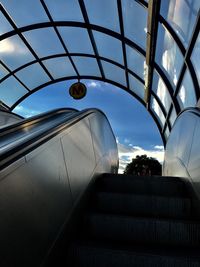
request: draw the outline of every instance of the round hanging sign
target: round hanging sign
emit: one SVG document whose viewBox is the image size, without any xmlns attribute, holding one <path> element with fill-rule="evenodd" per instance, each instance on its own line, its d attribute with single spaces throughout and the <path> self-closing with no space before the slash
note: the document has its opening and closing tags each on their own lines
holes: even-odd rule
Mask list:
<svg viewBox="0 0 200 267">
<path fill-rule="evenodd" d="M 83 83 L 79 82 L 72 84 L 69 90 L 69 92 L 70 96 L 71 96 L 75 99 L 83 99 L 81 98 L 85 97 L 86 93 L 87 93 L 87 89 L 85 85 Z"/>
</svg>

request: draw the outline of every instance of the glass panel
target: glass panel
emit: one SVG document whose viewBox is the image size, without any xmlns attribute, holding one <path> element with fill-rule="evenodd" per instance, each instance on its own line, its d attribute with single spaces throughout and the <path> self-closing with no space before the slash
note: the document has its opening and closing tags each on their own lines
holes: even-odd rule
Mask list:
<svg viewBox="0 0 200 267">
<path fill-rule="evenodd" d="M 126 45 L 126 53 L 127 57 L 128 69 L 129 69 L 135 73 L 143 79 L 145 78 L 144 75 L 145 58 L 134 49 L 129 46 Z"/>
<path fill-rule="evenodd" d="M 102 61 L 103 70 L 104 68 L 105 77 L 108 79 L 123 85 L 127 87 L 126 81 L 125 72 L 122 68 L 120 68 L 115 65 L 102 60 L 101 63 Z"/>
<path fill-rule="evenodd" d="M 143 84 L 136 79 L 135 77 L 130 74 L 129 73 L 129 78 L 130 90 L 137 94 L 143 101 L 144 99 L 145 92 L 144 88 L 144 84 Z"/>
<path fill-rule="evenodd" d="M 76 76 L 76 73 L 68 57 L 57 57 L 59 58 L 54 58 L 47 60 L 43 61 L 44 64 L 47 68 L 55 80 L 56 79 L 64 77 L 75 76 Z"/>
<path fill-rule="evenodd" d="M 3 66 L 0 62 L 0 79 L 1 79 L 9 73 Z"/>
<path fill-rule="evenodd" d="M 163 28 L 163 26 L 159 25 L 158 32 L 157 44 L 156 55 L 156 60 L 159 65 L 161 65 L 162 68 L 170 80 L 173 86 L 177 84 L 177 82 L 183 62 L 183 57 L 177 45 L 172 37 L 168 31 Z"/>
<path fill-rule="evenodd" d="M 1 2 L 7 10 L 9 14 L 10 14 L 12 18 L 19 27 L 27 25 L 32 24 L 43 22 L 47 22 L 48 18 L 40 2 L 41 1 L 29 0 L 14 0 L 10 1 L 6 0 L 1 0 Z"/>
<path fill-rule="evenodd" d="M 28 49 L 22 41 L 18 36 L 14 36 L 9 38 L 8 38 L 1 41 L 0 44 L 0 50 L 1 60 L 12 70 L 13 70 L 35 59 L 32 55 Z"/>
<path fill-rule="evenodd" d="M 9 106 L 12 106 L 17 100 L 28 92 L 13 76 L 0 83 L 0 98 L 3 102 Z"/>
<path fill-rule="evenodd" d="M 55 21 L 77 21 L 82 22 L 84 21 L 80 8 L 79 4 L 77 0 L 73 1 L 69 0 L 68 1 L 64 0 L 59 0 L 53 1 L 55 0 L 45 0 L 45 2 L 51 14 L 51 15 Z"/>
<path fill-rule="evenodd" d="M 65 53 L 65 51 L 54 30 L 50 28 L 42 28 L 44 29 L 40 29 L 34 30 L 24 33 L 24 35 L 29 43 L 35 51 L 39 57 L 43 57 L 48 56 L 54 54 L 58 54 Z"/>
<path fill-rule="evenodd" d="M 83 57 L 72 57 L 73 60 L 77 68 L 80 75 L 84 75 L 93 76 L 101 77 L 100 71 L 96 60 L 95 58 Z"/>
<path fill-rule="evenodd" d="M 82 28 L 72 27 L 59 27 L 59 31 L 64 41 L 69 52 L 70 53 L 81 53 L 94 54 L 94 52 L 92 46 L 87 30 Z"/>
<path fill-rule="evenodd" d="M 184 77 L 182 84 L 177 97 L 179 103 L 181 107 L 181 109 L 188 107 L 192 107 L 196 105 L 197 102 L 195 94 L 195 91 L 191 76 L 188 70 L 187 70 Z"/>
<path fill-rule="evenodd" d="M 200 86 L 200 66 L 199 62 L 200 56 L 200 34 L 199 32 L 198 38 L 195 45 L 192 55 L 192 61 L 194 65 L 194 66 L 197 76 L 199 83 Z"/>
<path fill-rule="evenodd" d="M 94 36 L 98 51 L 100 56 L 108 58 L 121 64 L 124 64 L 122 50 L 122 46 L 121 41 L 108 35 L 101 33 L 102 32 L 93 31 Z"/>
<path fill-rule="evenodd" d="M 173 125 L 177 117 L 177 114 L 174 107 L 173 108 L 169 119 L 172 127 L 173 127 Z"/>
<path fill-rule="evenodd" d="M 99 1 L 84 0 L 85 4 L 87 10 L 90 23 L 93 24 L 99 25 L 112 30 L 118 32 L 120 31 L 119 24 L 117 2 L 116 0 L 97 0 Z"/>
<path fill-rule="evenodd" d="M 200 6 L 200 1 L 198 0 L 194 0 L 190 1 L 186 0 L 173 0 L 169 1 L 161 1 L 161 10 L 160 12 L 163 17 L 168 21 L 180 38 L 185 46 L 187 46 L 190 40 L 193 30 L 194 26 Z"/>
<path fill-rule="evenodd" d="M 164 135 L 166 140 L 168 139 L 170 133 L 169 130 L 168 125 L 165 130 L 165 131 Z"/>
<path fill-rule="evenodd" d="M 153 77 L 153 81 L 152 88 L 153 90 L 159 98 L 163 105 L 166 111 L 166 113 L 168 113 L 170 106 L 172 102 L 171 97 L 166 86 L 160 76 L 155 72 L 154 73 Z"/>
<path fill-rule="evenodd" d="M 12 26 L 10 24 L 4 16 L 0 10 L 0 23 L 1 25 L 0 30 L 0 34 L 3 34 L 12 30 L 13 30 Z"/>
<path fill-rule="evenodd" d="M 123 17 L 124 23 L 125 36 L 136 43 L 144 48 L 146 47 L 146 43 L 147 23 L 147 11 L 139 4 L 135 1 L 131 0 L 122 0 Z"/>
<path fill-rule="evenodd" d="M 49 78 L 41 66 L 37 63 L 35 64 L 33 64 L 17 72 L 16 75 L 29 89 L 33 89 L 38 86 L 47 82 L 50 80 Z"/>
<path fill-rule="evenodd" d="M 154 112 L 161 124 L 162 129 L 165 123 L 165 117 L 158 103 L 155 98 L 152 97 L 151 100 L 151 108 L 153 112 Z"/>
</svg>

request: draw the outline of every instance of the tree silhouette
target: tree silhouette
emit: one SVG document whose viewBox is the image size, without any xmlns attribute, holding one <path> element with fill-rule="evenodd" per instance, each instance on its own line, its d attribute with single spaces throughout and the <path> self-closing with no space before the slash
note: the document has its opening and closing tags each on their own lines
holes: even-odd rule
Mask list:
<svg viewBox="0 0 200 267">
<path fill-rule="evenodd" d="M 125 169 L 124 174 L 129 174 L 141 176 L 146 175 L 161 175 L 162 171 L 162 167 L 160 163 L 156 159 L 151 157 L 147 157 L 147 155 L 142 155 L 140 156 L 135 156 L 137 157 L 132 159 L 132 162 L 128 163 Z"/>
</svg>

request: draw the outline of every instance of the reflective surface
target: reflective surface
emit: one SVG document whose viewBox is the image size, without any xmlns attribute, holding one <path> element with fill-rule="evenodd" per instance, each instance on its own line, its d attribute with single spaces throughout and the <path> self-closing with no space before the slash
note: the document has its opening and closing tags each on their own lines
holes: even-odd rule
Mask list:
<svg viewBox="0 0 200 267">
<path fill-rule="evenodd" d="M 27 47 L 23 42 L 21 38 L 17 36 L 13 36 L 9 38 L 7 38 L 5 39 L 0 42 L 0 46 L 1 58 L 2 62 L 11 70 L 15 70 L 16 68 L 20 67 L 25 64 L 29 62 L 34 60 L 34 56 L 31 53 Z"/>
<path fill-rule="evenodd" d="M 29 130 L 35 133 L 34 138 L 25 149 L 30 148 L 23 156 L 12 164 L 0 171 L 1 218 L 0 223 L 0 236 L 1 251 L 4 256 L 3 263 L 4 266 L 28 266 L 33 267 L 43 265 L 44 259 L 60 233 L 62 227 L 67 222 L 75 206 L 77 207 L 77 200 L 81 197 L 88 187 L 91 180 L 101 173 L 117 171 L 118 165 L 117 145 L 111 128 L 107 119 L 102 113 L 96 111 L 81 119 L 74 118 L 74 124 L 67 127 L 68 121 L 66 115 L 61 121 L 58 115 L 52 122 L 51 118 L 46 118 L 47 122 L 42 123 L 41 132 L 43 132 L 43 144 L 34 148 L 30 146 L 42 140 L 38 138 L 39 132 L 36 124 L 29 125 L 27 133 L 23 128 L 18 131 L 18 141 L 20 137 L 19 131 L 22 135 L 26 134 L 26 138 L 30 138 Z M 54 127 L 57 120 L 57 127 L 62 120 L 65 124 L 61 131 L 52 137 L 51 139 L 47 138 L 47 130 L 50 135 L 55 131 Z M 11 147 L 17 144 L 8 138 L 8 142 Z M 17 154 L 12 151 L 11 157 Z M 17 153 L 23 152 L 18 148 Z"/>
<path fill-rule="evenodd" d="M 179 103 L 182 108 L 192 107 L 196 105 L 197 101 L 196 99 L 194 87 L 190 73 L 187 71 L 185 74 L 183 81 L 181 85 L 181 87 L 178 94 L 178 99 Z"/>
<path fill-rule="evenodd" d="M 101 76 L 97 61 L 95 58 L 84 57 L 80 57 L 76 56 L 77 57 L 72 57 L 73 61 L 76 65 L 79 72 L 80 73 L 82 73 L 82 75 L 88 75 L 99 77 Z"/>
<path fill-rule="evenodd" d="M 70 27 L 60 27 L 58 28 L 62 38 L 64 41 L 69 53 L 79 53 L 94 54 L 94 53 L 87 30 L 83 29 L 84 28 Z"/>
<path fill-rule="evenodd" d="M 200 33 L 199 33 L 196 43 L 195 47 L 192 54 L 192 61 L 194 65 L 196 72 L 199 84 L 200 86 L 200 66 L 199 62 L 200 54 Z"/>
<path fill-rule="evenodd" d="M 50 72 L 54 79 L 63 78 L 61 77 L 68 76 L 75 76 L 76 74 L 76 73 L 69 59 L 70 58 L 64 57 L 55 57 L 57 58 L 53 58 L 46 60 L 43 61 L 43 62 L 45 66 Z"/>
<path fill-rule="evenodd" d="M 172 101 L 166 86 L 160 76 L 155 72 L 154 71 L 153 82 L 152 89 L 156 94 L 161 102 L 167 113 L 169 110 L 170 106 L 172 102 Z"/>
<path fill-rule="evenodd" d="M 183 63 L 183 57 L 181 54 L 180 50 L 177 45 L 175 41 L 170 34 L 163 26 L 159 25 L 158 34 L 158 38 L 159 46 L 157 46 L 156 53 L 156 62 L 161 66 L 168 77 L 174 88 L 175 88 L 176 85 L 179 77 L 181 68 Z"/>
<path fill-rule="evenodd" d="M 101 61 L 102 63 L 103 68 L 107 79 L 116 81 L 117 82 L 120 84 L 125 85 L 123 86 L 127 87 L 125 73 L 123 69 L 116 66 L 110 63 L 105 61 Z"/>
<path fill-rule="evenodd" d="M 144 48 L 146 47 L 146 42 L 147 22 L 147 13 L 145 9 L 139 4 L 135 1 L 129 0 L 122 0 L 122 6 L 123 14 L 124 26 L 125 34 L 128 38 Z"/>
<path fill-rule="evenodd" d="M 152 97 L 151 104 L 151 106 L 152 110 L 160 121 L 160 122 L 163 128 L 165 121 L 165 117 L 158 103 L 155 98 Z"/>
<path fill-rule="evenodd" d="M 119 24 L 118 13 L 117 1 L 113 0 L 108 0 L 110 1 L 104 0 L 98 1 L 84 0 L 85 7 L 86 7 L 90 23 L 93 24 L 99 25 L 103 27 L 108 28 L 114 31 L 119 32 L 120 30 Z"/>
<path fill-rule="evenodd" d="M 24 83 L 30 90 L 33 89 L 41 84 L 41 82 L 45 82 L 43 83 L 50 81 L 49 77 L 47 75 L 44 71 L 42 67 L 37 63 L 35 63 L 17 72 L 16 75 L 19 79 L 23 80 Z M 31 79 L 29 78 L 32 77 Z"/>
<path fill-rule="evenodd" d="M 21 97 L 25 95 L 27 92 L 27 91 L 24 86 L 19 83 L 14 77 L 11 77 L 7 79 L 0 84 L 0 99 L 7 104 L 11 106 Z"/>
<path fill-rule="evenodd" d="M 44 29 L 39 29 L 24 33 L 24 35 L 27 40 L 38 56 L 41 57 L 49 56 L 50 55 L 63 53 L 65 52 L 54 30 L 50 28 L 46 28 Z M 43 45 L 40 44 L 42 43 Z"/>
<path fill-rule="evenodd" d="M 200 156 L 199 152 L 200 146 L 200 141 L 199 137 L 200 133 L 200 111 L 195 109 L 183 112 L 177 119 L 173 128 L 166 147 L 164 166 L 164 175 L 184 177 L 191 183 L 196 194 L 200 200 L 200 178 L 199 174 L 200 170 L 199 168 Z"/>
<path fill-rule="evenodd" d="M 144 84 L 143 84 L 136 79 L 133 75 L 129 74 L 129 82 L 130 90 L 132 91 L 142 99 L 144 99 L 145 91 L 145 89 Z"/>
<path fill-rule="evenodd" d="M 190 1 L 186 0 L 173 0 L 169 1 L 161 1 L 161 10 L 160 12 L 163 17 L 168 21 L 180 38 L 185 46 L 187 46 L 190 40 L 194 27 L 196 19 L 198 14 L 199 4 L 199 0 L 194 0 Z"/>
<path fill-rule="evenodd" d="M 101 56 L 110 59 L 119 63 L 123 65 L 124 64 L 123 61 L 122 44 L 118 39 L 108 36 L 110 35 L 103 34 L 99 32 L 95 31 L 93 31 L 93 33 L 99 54 L 99 56 Z M 112 46 L 112 50 L 108 49 Z"/>
</svg>

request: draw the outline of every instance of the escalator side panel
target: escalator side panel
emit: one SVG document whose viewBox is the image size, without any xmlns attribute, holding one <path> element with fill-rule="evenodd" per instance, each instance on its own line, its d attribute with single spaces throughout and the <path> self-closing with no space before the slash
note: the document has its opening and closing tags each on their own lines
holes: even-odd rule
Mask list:
<svg viewBox="0 0 200 267">
<path fill-rule="evenodd" d="M 89 122 L 87 118 L 80 122 L 82 123 L 78 123 L 72 126 L 69 133 L 65 136 L 61 138 L 62 145 L 66 162 L 71 188 L 73 199 L 76 200 L 82 191 L 88 184 L 93 173 L 96 164 L 91 135 Z"/>
<path fill-rule="evenodd" d="M 113 161 L 117 162 L 117 159 L 110 160 L 111 151 L 116 145 L 115 139 L 106 118 L 101 118 L 92 113 L 68 128 L 66 128 L 61 132 L 17 161 L 11 164 L 0 172 L 0 244 L 1 248 L 0 267 L 13 266 L 26 266 L 33 267 L 40 266 L 59 234 L 70 215 L 75 205 L 80 198 L 90 181 L 97 175 L 104 172 L 111 172 Z M 92 137 L 92 132 L 94 133 L 93 125 L 90 121 L 91 116 L 96 117 L 100 124 L 108 123 L 108 127 L 100 127 L 103 136 L 111 135 L 110 140 L 107 145 L 106 153 L 102 152 L 98 154 L 98 161 L 94 148 L 94 141 Z M 105 131 L 109 129 L 111 133 L 106 135 Z"/>
</svg>

